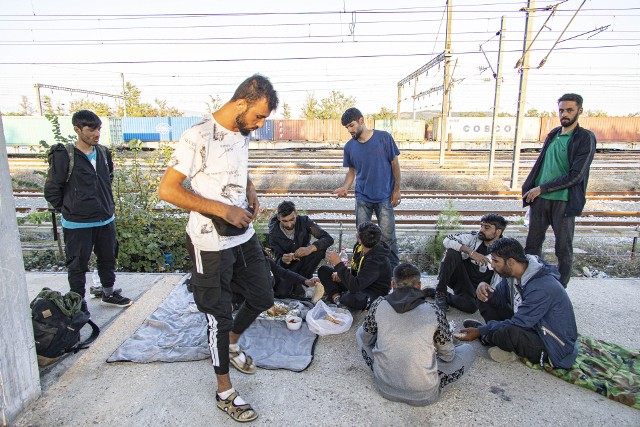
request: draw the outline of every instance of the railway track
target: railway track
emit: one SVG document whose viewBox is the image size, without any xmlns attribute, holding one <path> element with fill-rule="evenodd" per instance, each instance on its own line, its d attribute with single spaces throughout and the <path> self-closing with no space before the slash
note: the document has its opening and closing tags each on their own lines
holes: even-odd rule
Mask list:
<svg viewBox="0 0 640 427">
<path fill-rule="evenodd" d="M 518 191 L 487 191 L 479 192 L 448 190 L 402 190 L 402 197 L 406 199 L 469 199 L 473 200 L 477 199 L 481 200 L 494 199 L 521 200 L 521 193 Z M 298 197 L 321 198 L 326 198 L 330 199 L 335 197 L 330 190 L 300 189 L 259 189 L 257 194 L 263 197 L 284 198 L 293 196 Z M 614 201 L 640 201 L 640 191 L 605 191 L 597 192 L 587 192 L 587 198 L 591 200 Z M 13 197 L 38 198 L 45 197 L 41 190 L 23 188 L 21 189 L 15 189 L 13 193 Z"/>
</svg>

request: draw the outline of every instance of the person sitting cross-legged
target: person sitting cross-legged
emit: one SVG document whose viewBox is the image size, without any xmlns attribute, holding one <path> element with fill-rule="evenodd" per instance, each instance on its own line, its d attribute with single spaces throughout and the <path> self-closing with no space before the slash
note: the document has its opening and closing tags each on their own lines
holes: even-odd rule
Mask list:
<svg viewBox="0 0 640 427">
<path fill-rule="evenodd" d="M 495 346 L 489 349 L 489 354 L 492 359 L 499 362 L 515 361 L 518 357 L 543 365 L 548 361 L 555 368 L 570 369 L 576 359 L 578 352 L 576 344 L 578 333 L 572 304 L 566 291 L 559 280 L 560 274 L 555 267 L 547 264 L 535 255 L 526 255 L 522 246 L 516 239 L 504 238 L 498 240 L 489 247 L 493 268 L 503 279 L 494 290 L 485 284 L 478 287 L 477 293 L 478 299 L 494 308 L 493 315 L 501 313 L 506 317 L 501 320 L 490 320 L 484 325 L 467 320 L 458 338 L 463 341 L 471 341 L 479 338 L 484 345 Z"/>
<path fill-rule="evenodd" d="M 333 267 L 323 266 L 318 269 L 318 277 L 324 287 L 325 293 L 329 302 L 340 304 L 352 309 L 365 309 L 376 299 L 381 296 L 387 295 L 391 288 L 391 269 L 388 257 L 389 248 L 381 239 L 381 231 L 378 226 L 370 222 L 363 222 L 357 228 L 356 238 L 358 242 L 354 248 L 354 254 L 350 269 L 344 264 L 337 253 L 331 251 L 327 252 L 327 260 Z"/>
<path fill-rule="evenodd" d="M 445 386 L 459 380 L 463 374 L 467 373 L 474 360 L 474 352 L 471 345 L 463 344 L 454 348 L 446 314 L 434 304 L 425 301 L 420 282 L 420 271 L 412 264 L 402 263 L 395 268 L 392 284 L 393 292 L 387 296 L 378 298 L 372 303 L 363 323 L 356 332 L 357 343 L 367 364 L 373 371 L 375 387 L 382 396 L 390 400 L 417 406 L 432 404 L 438 400 Z"/>
</svg>

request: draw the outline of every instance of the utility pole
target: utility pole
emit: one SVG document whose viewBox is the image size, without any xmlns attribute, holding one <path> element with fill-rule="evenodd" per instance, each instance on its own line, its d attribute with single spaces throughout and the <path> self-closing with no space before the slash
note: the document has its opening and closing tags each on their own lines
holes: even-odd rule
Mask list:
<svg viewBox="0 0 640 427">
<path fill-rule="evenodd" d="M 515 68 L 520 67 L 520 75 L 519 94 L 516 123 L 512 168 L 512 174 L 510 186 L 511 190 L 517 190 L 518 182 L 520 154 L 520 150 L 522 135 L 522 129 L 524 114 L 529 66 L 529 53 L 530 41 L 533 23 L 533 19 L 532 15 L 534 12 L 535 0 L 528 0 L 527 7 L 524 11 L 526 12 L 525 31 L 525 38 L 523 46 L 523 52 L 522 63 L 518 62 Z"/>
<path fill-rule="evenodd" d="M 402 85 L 400 84 L 398 84 L 398 88 L 397 107 L 397 117 L 396 117 L 399 121 L 400 117 L 401 103 Z"/>
<path fill-rule="evenodd" d="M 448 135 L 447 134 L 447 119 L 449 112 L 449 101 L 451 85 L 450 80 L 450 75 L 451 43 L 452 6 L 452 0 L 447 0 L 447 24 L 445 48 L 444 54 L 445 58 L 443 93 L 442 113 L 441 128 L 440 149 L 439 166 L 444 165 L 445 147 Z"/>
<path fill-rule="evenodd" d="M 40 86 L 39 84 L 35 84 L 36 94 L 36 98 L 38 107 L 39 115 L 42 116 L 43 116 L 43 112 L 41 99 L 40 90 Z"/>
<path fill-rule="evenodd" d="M 501 23 L 500 36 L 499 43 L 498 58 L 495 79 L 496 77 L 493 111 L 491 130 L 490 152 L 489 163 L 488 178 L 492 180 L 494 169 L 495 147 L 495 123 L 499 107 L 501 85 L 502 83 L 502 55 L 503 53 L 502 49 L 505 30 L 505 16 L 501 16 Z"/>
<path fill-rule="evenodd" d="M 417 119 L 416 118 L 416 111 L 415 106 L 417 91 L 418 81 L 419 77 L 416 77 L 414 84 L 413 103 L 412 109 L 413 111 L 413 120 Z"/>
<path fill-rule="evenodd" d="M 122 72 L 121 74 L 122 89 L 123 111 L 123 117 L 127 117 L 127 106 L 126 102 L 127 102 L 125 94 L 125 82 L 124 75 Z"/>
</svg>

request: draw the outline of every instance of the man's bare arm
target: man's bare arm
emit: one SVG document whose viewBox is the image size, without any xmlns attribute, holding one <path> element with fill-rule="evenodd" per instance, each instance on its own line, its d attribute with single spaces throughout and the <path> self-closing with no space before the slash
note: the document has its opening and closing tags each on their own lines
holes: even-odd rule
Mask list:
<svg viewBox="0 0 640 427">
<path fill-rule="evenodd" d="M 332 194 L 336 194 L 339 197 L 346 197 L 349 190 L 352 184 L 355 179 L 355 168 L 350 167 L 345 177 L 345 180 L 342 186 L 333 191 Z"/>
<path fill-rule="evenodd" d="M 396 156 L 392 161 L 391 166 L 392 164 L 392 171 L 394 178 L 394 185 L 391 202 L 393 207 L 395 207 L 400 204 L 401 198 L 400 188 L 401 178 L 401 174 L 398 156 Z"/>
</svg>

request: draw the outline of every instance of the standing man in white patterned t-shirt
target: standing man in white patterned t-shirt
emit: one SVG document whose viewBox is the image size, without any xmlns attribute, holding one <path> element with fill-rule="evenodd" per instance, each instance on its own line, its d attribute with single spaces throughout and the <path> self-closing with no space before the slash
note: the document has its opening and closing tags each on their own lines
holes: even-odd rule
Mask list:
<svg viewBox="0 0 640 427">
<path fill-rule="evenodd" d="M 237 344 L 239 338 L 260 313 L 273 305 L 272 279 L 268 265 L 251 223 L 260 208 L 255 188 L 248 175 L 248 136 L 250 132 L 263 126 L 265 120 L 278 105 L 278 96 L 271 83 L 266 77 L 256 74 L 245 80 L 236 90 L 232 98 L 209 118 L 185 132 L 176 148 L 158 189 L 160 199 L 190 211 L 190 217 L 187 226 L 187 246 L 194 264 L 191 281 L 195 303 L 200 311 L 206 314 L 208 329 L 208 341 L 217 381 L 217 407 L 226 412 L 236 421 L 246 422 L 257 418 L 257 412 L 239 396 L 232 386 L 229 374 L 229 363 L 245 374 L 255 374 L 256 367 L 251 358 Z M 234 319 L 232 316 L 232 293 L 242 294 L 245 299 Z M 181 185 L 188 176 L 192 191 L 186 189 Z"/>
</svg>

